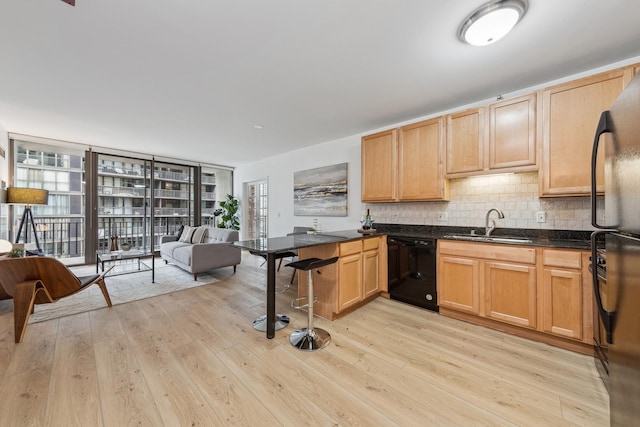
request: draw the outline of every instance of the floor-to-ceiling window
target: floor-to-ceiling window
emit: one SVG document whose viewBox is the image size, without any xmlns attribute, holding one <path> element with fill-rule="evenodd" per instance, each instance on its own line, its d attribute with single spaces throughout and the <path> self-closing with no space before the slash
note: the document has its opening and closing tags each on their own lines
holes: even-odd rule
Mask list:
<svg viewBox="0 0 640 427">
<path fill-rule="evenodd" d="M 44 254 L 73 262 L 84 259 L 85 243 L 84 151 L 64 146 L 56 146 L 14 139 L 13 144 L 14 159 L 13 170 L 13 182 L 9 187 L 35 188 L 49 191 L 48 203 L 44 205 L 35 205 L 31 207 L 41 249 Z M 13 205 L 11 228 L 11 238 L 15 241 L 20 222 L 25 205 Z M 25 244 L 29 247 L 33 245 L 35 238 L 32 226 L 27 225 L 27 235 Z M 25 241 L 25 237 L 21 236 L 17 240 Z"/>
<path fill-rule="evenodd" d="M 138 249 L 150 249 L 150 185 L 151 161 L 97 153 L 96 189 L 97 197 L 97 226 L 95 232 L 98 250 L 104 251 L 125 242 Z"/>
<path fill-rule="evenodd" d="M 215 212 L 227 194 L 232 194 L 233 169 L 195 164 L 181 164 L 155 160 L 150 156 L 139 158 L 110 153 L 101 153 L 80 145 L 39 139 L 27 140 L 11 138 L 13 157 L 12 172 L 9 187 L 27 187 L 49 190 L 48 205 L 32 206 L 40 246 L 46 255 L 64 259 L 71 265 L 95 261 L 95 250 L 110 250 L 114 238 L 117 245 L 126 242 L 137 248 L 147 250 L 159 248 L 159 236 L 175 233 L 181 225 L 215 224 Z M 12 205 L 10 211 L 10 224 L 8 238 L 15 240 L 24 206 Z M 27 237 L 29 246 L 33 244 L 33 232 Z"/>
<path fill-rule="evenodd" d="M 233 175 L 231 170 L 220 168 L 202 166 L 201 169 L 201 225 L 217 226 L 219 221 L 220 207 L 219 203 L 226 199 L 227 194 L 233 194 Z"/>
<path fill-rule="evenodd" d="M 157 236 L 175 233 L 181 225 L 196 225 L 195 198 L 196 193 L 195 182 L 196 167 L 192 166 L 173 164 L 155 161 L 153 165 L 154 181 L 154 234 L 156 238 L 155 244 L 159 244 Z"/>
</svg>

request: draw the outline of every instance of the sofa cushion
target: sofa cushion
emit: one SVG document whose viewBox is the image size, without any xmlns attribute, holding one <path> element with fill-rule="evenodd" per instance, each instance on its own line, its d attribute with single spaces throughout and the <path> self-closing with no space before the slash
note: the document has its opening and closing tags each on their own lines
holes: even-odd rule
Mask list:
<svg viewBox="0 0 640 427">
<path fill-rule="evenodd" d="M 191 266 L 192 254 L 192 250 L 191 245 L 187 245 L 175 248 L 173 252 L 173 257 L 176 261 L 185 265 Z"/>
<path fill-rule="evenodd" d="M 176 241 L 172 241 L 161 244 L 160 248 L 161 254 L 161 255 L 165 255 L 169 257 L 174 258 L 174 250 L 178 248 L 185 247 L 190 248 L 191 244 L 183 242 Z"/>
<path fill-rule="evenodd" d="M 238 231 L 230 229 L 220 228 L 208 227 L 208 235 L 204 242 L 207 243 L 226 243 L 235 241 L 239 240 L 239 235 Z"/>
<path fill-rule="evenodd" d="M 197 227 L 185 226 L 182 233 L 179 239 L 177 239 L 181 242 L 190 243 L 201 243 L 205 242 L 208 234 L 208 228 L 203 226 Z"/>
<path fill-rule="evenodd" d="M 185 226 L 178 240 L 178 241 L 186 243 L 191 243 L 191 239 L 196 227 L 186 226 Z"/>
<path fill-rule="evenodd" d="M 197 227 L 192 234 L 191 243 L 201 243 L 205 242 L 208 235 L 208 231 L 207 227 L 201 226 L 202 227 Z"/>
</svg>

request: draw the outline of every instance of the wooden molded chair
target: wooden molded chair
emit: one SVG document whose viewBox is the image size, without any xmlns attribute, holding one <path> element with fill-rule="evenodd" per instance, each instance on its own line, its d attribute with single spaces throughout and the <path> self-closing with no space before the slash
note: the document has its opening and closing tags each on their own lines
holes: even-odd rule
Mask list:
<svg viewBox="0 0 640 427">
<path fill-rule="evenodd" d="M 0 299 L 14 298 L 14 320 L 15 342 L 21 343 L 30 314 L 33 312 L 34 304 L 43 304 L 55 302 L 61 298 L 69 296 L 94 284 L 98 284 L 109 307 L 113 306 L 105 285 L 104 276 L 111 270 L 109 269 L 101 274 L 87 277 L 78 277 L 59 261 L 53 258 L 33 256 L 33 257 L 0 259 Z"/>
</svg>

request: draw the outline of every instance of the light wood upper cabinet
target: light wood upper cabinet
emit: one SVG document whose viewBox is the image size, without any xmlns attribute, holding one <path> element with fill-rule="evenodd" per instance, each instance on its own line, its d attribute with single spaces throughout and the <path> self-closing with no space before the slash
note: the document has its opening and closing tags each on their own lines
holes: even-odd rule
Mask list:
<svg viewBox="0 0 640 427">
<path fill-rule="evenodd" d="M 485 123 L 484 118 L 485 108 L 468 110 L 446 116 L 447 124 L 446 149 L 446 177 L 465 176 L 475 172 L 483 171 L 484 165 Z"/>
<path fill-rule="evenodd" d="M 362 202 L 371 202 L 448 200 L 449 196 L 448 182 L 444 180 L 443 159 L 444 135 L 444 118 L 437 118 L 363 137 L 362 142 Z"/>
<path fill-rule="evenodd" d="M 536 93 L 495 103 L 483 108 L 469 110 L 447 116 L 447 153 L 446 178 L 496 173 L 531 171 L 537 170 L 536 130 L 537 126 L 536 103 Z"/>
<path fill-rule="evenodd" d="M 537 170 L 536 153 L 536 94 L 532 94 L 489 105 L 489 147 L 488 166 L 489 170 L 504 169 L 510 169 L 514 171 Z"/>
<path fill-rule="evenodd" d="M 390 201 L 396 199 L 397 179 L 397 145 L 396 130 L 392 129 L 371 135 L 362 138 L 361 149 L 361 159 L 362 189 L 361 198 L 363 202 Z"/>
<path fill-rule="evenodd" d="M 630 68 L 619 69 L 551 87 L 542 91 L 542 128 L 541 137 L 542 165 L 539 176 L 539 196 L 581 196 L 590 194 L 590 176 L 593 141 L 600 114 L 609 108 L 622 91 L 629 77 L 624 75 L 631 73 Z M 597 171 L 598 192 L 604 192 L 604 151 L 598 156 Z"/>
<path fill-rule="evenodd" d="M 449 194 L 448 182 L 444 178 L 443 162 L 444 144 L 444 119 L 442 117 L 401 127 L 398 132 L 399 136 L 398 151 L 398 199 L 403 201 L 418 200 L 449 200 Z"/>
</svg>

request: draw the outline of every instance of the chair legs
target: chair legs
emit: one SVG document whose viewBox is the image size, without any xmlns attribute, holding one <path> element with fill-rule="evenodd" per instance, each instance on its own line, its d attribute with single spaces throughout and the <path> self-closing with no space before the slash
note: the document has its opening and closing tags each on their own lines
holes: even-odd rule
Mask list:
<svg viewBox="0 0 640 427">
<path fill-rule="evenodd" d="M 308 302 L 307 306 L 308 314 L 308 323 L 306 328 L 301 328 L 294 331 L 290 337 L 290 343 L 295 347 L 302 350 L 312 351 L 320 349 L 329 344 L 331 337 L 329 333 L 321 328 L 314 328 L 313 309 L 314 302 L 313 289 L 313 268 L 306 271 L 308 275 L 307 286 L 307 298 Z"/>
<path fill-rule="evenodd" d="M 36 293 L 36 285 L 40 282 L 37 280 L 27 281 L 16 284 L 14 298 L 14 331 L 15 343 L 21 343 L 26 329 L 28 320 L 33 309 Z"/>
<path fill-rule="evenodd" d="M 112 303 L 104 280 L 104 277 L 101 277 L 100 279 L 95 282 L 97 283 L 100 288 L 103 295 L 107 303 L 108 307 L 112 307 Z"/>
</svg>

